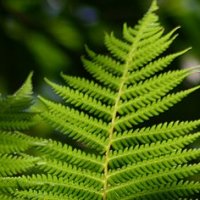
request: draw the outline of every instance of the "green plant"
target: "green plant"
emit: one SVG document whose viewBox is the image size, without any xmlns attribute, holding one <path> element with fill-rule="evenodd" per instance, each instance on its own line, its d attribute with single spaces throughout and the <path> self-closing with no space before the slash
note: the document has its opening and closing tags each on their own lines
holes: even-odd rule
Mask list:
<svg viewBox="0 0 200 200">
<path fill-rule="evenodd" d="M 59 103 L 48 100 L 40 96 L 39 98 L 46 108 L 40 115 L 43 119 L 67 138 L 74 141 L 76 148 L 69 144 L 64 144 L 58 141 L 33 137 L 17 132 L 9 132 L 1 131 L 2 142 L 0 148 L 2 166 L 0 168 L 1 179 L 0 184 L 1 199 L 31 199 L 35 200 L 80 199 L 126 200 L 131 199 L 177 199 L 190 197 L 199 192 L 200 182 L 188 179 L 200 172 L 200 165 L 196 160 L 200 155 L 200 150 L 187 147 L 200 136 L 195 130 L 200 124 L 200 120 L 180 122 L 176 121 L 156 124 L 148 128 L 144 123 L 152 117 L 157 116 L 165 111 L 199 88 L 199 86 L 186 90 L 174 93 L 169 93 L 189 75 L 195 72 L 195 68 L 162 72 L 174 59 L 188 50 L 184 50 L 180 52 L 159 57 L 170 45 L 176 37 L 176 29 L 164 35 L 155 12 L 158 8 L 154 0 L 149 10 L 140 22 L 132 29 L 125 24 L 123 30 L 123 40 L 119 40 L 113 34 L 105 36 L 105 43 L 110 54 L 109 56 L 97 54 L 87 48 L 88 58 L 83 57 L 84 66 L 94 79 L 90 81 L 84 78 L 61 75 L 65 81 L 67 85 L 63 86 L 54 83 L 46 79 L 46 81 L 59 96 L 63 99 L 64 103 Z M 30 78 L 29 80 L 22 88 L 26 88 L 30 83 Z M 19 130 L 16 125 L 13 130 Z M 28 91 L 22 90 L 24 95 Z"/>
</svg>

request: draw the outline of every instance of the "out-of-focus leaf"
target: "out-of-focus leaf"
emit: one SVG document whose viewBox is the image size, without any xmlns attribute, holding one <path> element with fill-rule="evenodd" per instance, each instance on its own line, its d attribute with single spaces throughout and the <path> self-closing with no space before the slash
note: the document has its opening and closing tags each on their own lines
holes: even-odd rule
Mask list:
<svg viewBox="0 0 200 200">
<path fill-rule="evenodd" d="M 47 39 L 43 36 L 38 34 L 32 34 L 27 38 L 26 43 L 32 52 L 35 57 L 35 58 L 37 61 L 41 66 L 45 72 L 49 72 L 49 70 L 52 72 L 54 72 L 54 70 L 62 70 L 63 67 L 67 67 L 66 66 L 69 60 L 68 59 L 67 55 L 63 54 L 65 53 L 59 49 L 55 46 Z"/>
<path fill-rule="evenodd" d="M 32 9 L 33 7 L 39 5 L 37 4 L 42 2 L 39 0 L 33 0 L 35 1 L 27 0 L 7 0 L 2 2 L 5 4 L 7 4 L 5 5 L 11 7 L 9 8 L 14 8 L 15 10 L 22 11 L 26 11 Z"/>
<path fill-rule="evenodd" d="M 171 0 L 166 0 L 161 3 L 162 7 L 163 5 L 163 10 L 164 16 L 169 16 L 178 23 L 181 24 L 182 30 L 182 38 L 183 36 L 187 37 L 181 40 L 182 45 L 187 45 L 187 41 L 189 45 L 193 46 L 193 50 L 196 54 L 200 55 L 200 42 L 199 37 L 200 29 L 199 25 L 200 21 L 200 1 L 198 0 L 179 0 L 175 1 Z"/>
<path fill-rule="evenodd" d="M 74 50 L 80 49 L 83 45 L 83 40 L 80 32 L 78 32 L 78 31 L 72 23 L 68 21 L 64 21 L 63 19 L 59 20 L 58 19 L 56 20 L 52 20 L 49 25 L 49 27 L 48 27 L 50 31 L 57 39 L 62 45 L 66 45 L 65 46 Z"/>
</svg>

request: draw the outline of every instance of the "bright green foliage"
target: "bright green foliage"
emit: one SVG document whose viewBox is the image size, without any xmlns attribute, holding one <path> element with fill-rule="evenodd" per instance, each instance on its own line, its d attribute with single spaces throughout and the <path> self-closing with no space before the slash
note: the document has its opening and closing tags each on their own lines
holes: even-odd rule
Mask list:
<svg viewBox="0 0 200 200">
<path fill-rule="evenodd" d="M 33 103 L 32 90 L 32 84 L 31 82 L 32 72 L 19 90 L 12 95 L 5 97 L 0 96 L 0 139 L 1 137 L 0 144 L 0 177 L 12 176 L 17 174 L 21 174 L 28 170 L 31 170 L 35 165 L 38 159 L 21 153 L 22 152 L 26 151 L 33 142 L 30 137 L 23 134 L 17 131 L 25 130 L 29 128 L 35 124 L 35 113 L 31 111 L 31 107 Z M 1 199 L 7 199 L 6 195 L 1 197 Z"/>
<path fill-rule="evenodd" d="M 105 36 L 105 42 L 108 52 L 108 56 L 97 54 L 87 47 L 88 56 L 82 58 L 85 68 L 92 76 L 94 80 L 87 80 L 86 78 L 61 75 L 67 85 L 62 86 L 45 79 L 57 95 L 61 97 L 64 103 L 53 102 L 43 97 L 39 97 L 46 107 L 46 111 L 41 113 L 41 117 L 67 139 L 74 140 L 76 148 L 69 144 L 64 144 L 57 141 L 34 138 L 18 133 L 1 133 L 3 140 L 0 150 L 4 154 L 0 158 L 5 163 L 16 160 L 16 166 L 3 168 L 1 173 L 0 190 L 4 199 L 15 198 L 13 199 L 50 200 L 68 199 L 73 200 L 81 199 L 86 200 L 125 200 L 142 199 L 146 200 L 161 199 L 189 199 L 200 191 L 200 183 L 187 178 L 199 174 L 200 166 L 196 159 L 200 157 L 200 150 L 187 147 L 200 136 L 200 132 L 195 131 L 200 124 L 200 120 L 190 121 L 180 121 L 166 122 L 147 127 L 145 122 L 152 118 L 166 111 L 191 93 L 198 89 L 199 87 L 177 92 L 171 91 L 189 75 L 195 72 L 195 68 L 184 70 L 166 71 L 166 67 L 178 56 L 185 53 L 188 49 L 169 55 L 161 55 L 176 38 L 175 29 L 164 35 L 155 12 L 158 8 L 154 0 L 147 13 L 133 29 L 125 24 L 123 28 L 123 39 L 117 39 L 113 33 Z M 34 150 L 35 156 L 27 156 Z M 15 151 L 17 155 L 8 155 Z M 33 169 L 31 174 L 29 169 Z"/>
<path fill-rule="evenodd" d="M 6 97 L 0 96 L 0 130 L 24 130 L 29 128 L 30 127 L 34 124 L 34 119 L 33 121 L 34 114 L 28 110 L 33 103 L 32 92 L 32 85 L 31 81 L 32 73 L 31 73 L 21 88 L 16 92 L 12 95 Z"/>
<path fill-rule="evenodd" d="M 34 163 L 39 159 L 31 157 L 25 155 L 23 156 L 15 156 L 9 155 L 3 154 L 5 155 L 1 155 L 0 160 L 1 165 L 0 168 L 0 176 L 10 176 L 14 174 L 18 174 L 23 172 L 26 171 L 34 166 Z"/>
<path fill-rule="evenodd" d="M 12 95 L 4 97 L 2 95 L 0 98 L 0 177 L 5 177 L 18 175 L 26 173 L 31 172 L 40 158 L 34 157 L 26 154 L 25 152 L 32 146 L 33 146 L 40 141 L 34 138 L 32 139 L 28 136 L 18 131 L 24 131 L 28 129 L 36 123 L 36 113 L 30 110 L 32 105 L 33 105 L 32 86 L 31 80 L 32 72 L 19 90 Z M 14 198 L 12 195 L 1 191 L 0 195 L 0 199 L 4 200 L 9 200 Z M 14 199 L 18 199 L 17 197 Z"/>
</svg>

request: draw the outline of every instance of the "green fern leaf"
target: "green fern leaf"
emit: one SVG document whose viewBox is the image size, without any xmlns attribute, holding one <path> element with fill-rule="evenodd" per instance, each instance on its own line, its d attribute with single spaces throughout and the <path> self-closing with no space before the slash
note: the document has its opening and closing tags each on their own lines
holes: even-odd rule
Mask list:
<svg viewBox="0 0 200 200">
<path fill-rule="evenodd" d="M 14 131 L 12 132 L 0 132 L 1 139 L 0 142 L 0 153 L 3 154 L 20 153 L 26 152 L 28 150 L 32 147 L 35 146 L 45 145 L 48 142 L 42 139 L 34 138 L 33 138 L 20 132 Z"/>
<path fill-rule="evenodd" d="M 200 87 L 194 88 L 176 93 L 170 92 L 189 75 L 194 72 L 195 69 L 171 71 L 164 73 L 160 72 L 166 67 L 178 56 L 188 51 L 188 49 L 159 58 L 156 58 L 169 47 L 176 37 L 175 33 L 177 28 L 163 36 L 163 29 L 158 22 L 158 18 L 154 12 L 157 8 L 154 0 L 150 9 L 144 17 L 134 29 L 124 25 L 122 41 L 115 37 L 113 33 L 105 36 L 105 44 L 111 56 L 99 55 L 92 51 L 87 46 L 88 58 L 84 57 L 82 60 L 87 71 L 93 76 L 94 80 L 90 81 L 83 78 L 72 77 L 61 74 L 68 86 L 60 86 L 48 81 L 47 82 L 53 89 L 70 107 L 49 101 L 41 97 L 42 102 L 47 106 L 47 112 L 42 115 L 45 120 L 51 124 L 54 128 L 88 148 L 93 149 L 99 152 L 101 157 L 100 162 L 103 166 L 97 169 L 103 170 L 95 177 L 100 177 L 104 183 L 101 194 L 103 199 L 123 199 L 146 198 L 145 192 L 149 183 L 153 192 L 148 194 L 154 198 L 154 194 L 163 195 L 162 186 L 166 185 L 169 189 L 166 189 L 173 198 L 178 192 L 179 180 L 199 172 L 199 165 L 187 165 L 188 162 L 199 157 L 199 150 L 181 150 L 189 144 L 196 140 L 200 135 L 199 133 L 190 133 L 200 125 L 199 121 L 163 123 L 146 128 L 145 127 L 139 128 L 136 126 L 167 110 Z M 87 182 L 94 183 L 91 179 L 84 180 L 77 173 L 74 178 L 83 183 Z M 55 173 L 62 173 L 55 166 L 50 168 L 47 165 L 47 169 L 56 170 Z M 79 165 L 70 163 L 79 170 L 86 170 Z M 178 185 L 176 190 L 170 190 L 173 184 Z M 163 184 L 160 188 L 160 193 L 156 191 L 159 190 L 159 180 Z M 138 190 L 142 194 L 137 197 Z M 88 173 L 89 172 L 85 172 L 85 177 Z M 99 144 L 95 144 L 98 140 Z"/>
<path fill-rule="evenodd" d="M 15 156 L 3 154 L 4 155 L 0 155 L 0 164 L 1 162 L 0 171 L 0 176 L 12 176 L 17 174 L 21 174 L 26 171 L 34 167 L 36 162 L 38 162 L 38 158 L 35 158 L 27 156 Z M 14 166 L 13 164 L 14 162 Z"/>
<path fill-rule="evenodd" d="M 33 104 L 32 89 L 32 82 L 31 84 L 32 73 L 30 73 L 28 77 L 24 83 L 18 91 L 17 91 L 12 95 L 6 97 L 0 96 L 0 130 L 25 130 L 29 128 L 34 125 L 35 121 L 34 120 L 34 113 L 29 110 L 32 104 Z"/>
<path fill-rule="evenodd" d="M 40 158 L 35 157 L 27 155 L 27 151 L 37 143 L 38 145 L 39 141 L 35 138 L 32 138 L 18 131 L 23 131 L 27 130 L 31 127 L 36 123 L 36 113 L 32 109 L 33 101 L 32 82 L 31 84 L 32 73 L 30 73 L 23 85 L 12 95 L 6 96 L 0 96 L 0 158 L 0 177 L 17 176 L 21 174 L 26 174 L 30 173 L 37 164 Z M 20 199 L 14 197 L 12 193 L 8 192 L 0 191 L 0 199 L 6 199 L 4 200 L 15 199 Z"/>
<path fill-rule="evenodd" d="M 200 86 L 177 92 L 172 91 L 189 75 L 197 71 L 195 67 L 188 70 L 178 70 L 163 72 L 175 58 L 188 51 L 188 49 L 169 55 L 162 54 L 168 48 L 177 36 L 177 28 L 164 35 L 164 30 L 158 20 L 158 16 L 154 13 L 158 8 L 155 0 L 149 10 L 134 28 L 129 27 L 125 24 L 123 28 L 123 39 L 116 38 L 113 33 L 105 36 L 105 44 L 109 55 L 98 54 L 86 47 L 88 56 L 82 58 L 84 68 L 93 76 L 92 80 L 80 77 L 74 77 L 61 74 L 66 84 L 62 86 L 45 79 L 48 84 L 64 103 L 58 103 L 39 96 L 40 101 L 45 105 L 46 110 L 40 116 L 55 129 L 60 132 L 65 139 L 66 143 L 47 139 L 41 139 L 23 135 L 17 132 L 13 134 L 2 133 L 3 142 L 0 148 L 4 155 L 0 158 L 9 163 L 11 159 L 19 163 L 19 169 L 8 168 L 0 179 L 0 193 L 5 199 L 10 197 L 35 200 L 46 199 L 53 200 L 64 199 L 101 200 L 164 199 L 189 199 L 200 192 L 200 181 L 193 181 L 192 177 L 198 174 L 200 170 L 200 165 L 197 160 L 200 156 L 200 150 L 188 147 L 200 136 L 196 129 L 200 124 L 200 120 L 190 121 L 179 121 L 165 122 L 146 127 L 146 121 L 166 111 L 191 93 L 199 89 Z M 33 173 L 25 175 L 16 175 L 16 173 L 26 171 L 29 166 L 34 168 Z M 22 161 L 23 156 L 30 159 L 26 167 Z M 17 150 L 20 155 L 13 156 L 7 155 Z M 25 87 L 17 94 L 20 96 L 29 87 Z M 75 147 L 67 142 L 69 138 L 75 143 Z M 34 150 L 34 156 L 30 157 L 32 147 Z M 3 145 L 7 143 L 11 145 Z"/>
<path fill-rule="evenodd" d="M 67 162 L 67 163 L 82 169 L 87 169 L 94 172 L 101 172 L 103 169 L 103 159 L 101 156 L 94 154 L 84 152 L 79 149 L 74 148 L 71 146 L 65 144 L 64 146 L 62 143 L 55 141 L 50 140 L 48 141 L 41 141 L 41 143 L 37 143 L 37 146 L 34 147 L 36 147 L 38 152 L 44 155 L 45 155 L 46 158 L 51 159 L 55 159 L 59 161 Z"/>
<path fill-rule="evenodd" d="M 60 199 L 65 200 L 76 200 L 76 198 L 71 197 L 67 195 L 65 195 L 61 193 L 55 194 L 57 193 L 43 191 L 33 190 L 29 189 L 31 190 L 19 191 L 18 191 L 15 198 L 24 199 L 24 198 L 32 200 L 45 200 L 43 199 L 48 200 L 56 200 Z"/>
<path fill-rule="evenodd" d="M 10 196 L 3 194 L 1 196 L 0 194 L 0 199 L 3 200 L 13 200 L 13 196 L 8 195 Z M 16 200 L 19 200 L 17 197 Z"/>
</svg>

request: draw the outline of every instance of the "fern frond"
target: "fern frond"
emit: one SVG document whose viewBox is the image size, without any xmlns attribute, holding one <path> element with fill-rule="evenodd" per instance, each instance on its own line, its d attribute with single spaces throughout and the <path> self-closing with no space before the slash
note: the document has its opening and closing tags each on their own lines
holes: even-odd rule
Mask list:
<svg viewBox="0 0 200 200">
<path fill-rule="evenodd" d="M 57 130 L 62 132 L 63 134 L 67 135 L 78 142 L 84 142 L 89 147 L 93 149 L 95 149 L 100 152 L 104 152 L 105 150 L 106 144 L 105 146 L 106 140 L 106 138 L 100 135 L 95 135 L 82 128 L 68 122 L 67 121 L 56 116 L 48 113 L 43 113 L 42 116 L 45 120 L 49 121 L 53 127 Z"/>
<path fill-rule="evenodd" d="M 28 156 L 22 155 L 24 156 L 16 156 L 4 154 L 2 156 L 0 153 L 0 164 L 1 162 L 0 171 L 0 176 L 11 176 L 15 175 L 20 174 L 28 170 L 29 169 L 33 168 L 37 162 L 38 162 L 39 158 L 36 158 Z M 14 162 L 14 166 L 13 164 Z"/>
<path fill-rule="evenodd" d="M 75 89 L 79 91 L 89 95 L 90 96 L 94 97 L 96 99 L 112 105 L 115 99 L 115 95 L 109 88 L 105 88 L 96 83 L 92 82 L 94 81 L 89 81 L 86 79 L 77 77 L 73 77 L 62 74 L 61 73 L 62 78 L 66 81 L 65 82 Z"/>
<path fill-rule="evenodd" d="M 1 130 L 6 130 L 10 131 L 19 130 L 24 130 L 28 129 L 34 125 L 35 125 L 35 121 L 30 121 L 26 119 L 24 119 L 24 115 L 25 117 L 26 115 L 27 114 L 23 115 L 25 114 L 22 115 L 23 119 L 19 119 L 6 121 L 7 120 L 1 120 L 0 123 Z M 14 117 L 17 118 L 18 118 L 16 114 Z M 11 119 L 13 118 L 9 116 L 10 120 Z M 3 113 L 2 117 L 4 115 Z M 33 116 L 30 117 L 33 118 Z"/>
<path fill-rule="evenodd" d="M 138 51 L 135 53 L 133 58 L 132 59 L 132 63 L 130 67 L 130 70 L 135 70 L 151 61 L 166 50 L 174 40 L 177 36 L 178 35 L 173 36 L 174 32 L 178 29 L 174 29 L 166 35 L 162 37 L 155 42 L 154 41 L 150 41 L 152 42 L 146 46 L 140 48 L 140 46 L 138 47 Z M 149 51 L 152 51 L 150 55 L 149 52 Z"/>
<path fill-rule="evenodd" d="M 154 200 L 167 199 L 171 200 L 178 199 L 178 197 L 183 196 L 190 196 L 196 194 L 194 193 L 199 193 L 200 187 L 200 183 L 196 182 L 191 182 L 187 181 L 185 182 L 181 181 L 177 183 L 175 181 L 174 183 L 165 185 L 160 187 L 154 188 L 148 189 L 150 190 L 139 191 L 135 194 L 133 195 L 129 195 L 126 197 L 122 199 L 127 200 L 133 200 L 131 199 L 138 200 Z M 197 200 L 199 199 L 194 198 Z"/>
<path fill-rule="evenodd" d="M 24 130 L 29 128 L 35 124 L 34 118 L 35 114 L 35 113 L 30 111 L 30 108 L 33 103 L 32 90 L 32 82 L 31 84 L 32 73 L 30 73 L 26 80 L 19 90 L 17 91 L 12 95 L 5 97 L 0 96 L 0 130 Z"/>
<path fill-rule="evenodd" d="M 0 199 L 3 200 L 13 200 L 13 196 L 4 194 L 0 194 Z M 16 198 L 16 200 L 20 200 L 18 199 Z"/>
<path fill-rule="evenodd" d="M 119 87 L 120 77 L 112 74 L 113 73 L 108 72 L 104 69 L 97 63 L 93 61 L 93 62 L 85 58 L 82 58 L 82 61 L 85 68 L 95 79 L 103 84 L 103 85 L 107 86 L 112 90 L 110 91 L 114 90 L 114 91 Z"/>
<path fill-rule="evenodd" d="M 200 165 L 198 164 L 193 164 L 195 165 L 190 165 L 178 166 L 177 168 L 169 169 L 162 171 L 161 171 L 158 173 L 154 173 L 146 176 L 146 175 L 137 178 L 126 182 L 119 185 L 114 186 L 110 189 L 107 191 L 112 194 L 113 193 L 117 194 L 119 198 L 125 197 L 131 193 L 137 193 L 138 190 L 144 189 L 144 190 L 148 189 L 152 189 L 154 185 L 159 185 L 160 183 L 164 185 L 165 184 L 170 183 L 174 183 L 172 182 L 176 181 L 181 178 L 185 178 L 199 172 L 200 170 Z"/>
<path fill-rule="evenodd" d="M 139 161 L 144 160 L 162 155 L 166 155 L 175 151 L 176 150 L 181 149 L 187 145 L 192 143 L 193 142 L 200 136 L 200 132 L 198 132 L 198 133 L 186 135 L 187 136 L 182 136 L 174 139 L 164 140 L 162 142 L 158 141 L 159 142 L 149 144 L 137 145 L 134 147 L 126 148 L 123 150 L 115 151 L 111 152 L 109 162 L 110 167 L 113 168 L 117 168 L 123 165 L 132 164 L 132 163 L 136 163 Z"/>
<path fill-rule="evenodd" d="M 20 88 L 19 90 L 14 93 L 14 97 L 15 96 L 19 99 L 24 99 L 24 95 L 25 96 L 31 97 L 29 96 L 32 95 L 32 88 L 33 90 L 31 81 L 33 74 L 33 72 L 31 72 L 28 76 L 25 82 Z"/>
<path fill-rule="evenodd" d="M 80 127 L 96 135 L 98 135 L 100 132 L 103 136 L 107 136 L 107 124 L 101 120 L 99 120 L 82 112 L 80 112 L 77 110 L 70 108 L 58 103 L 50 101 L 42 97 L 39 97 L 40 99 L 45 105 L 48 109 L 49 110 L 49 114 L 51 114 L 68 122 L 68 121 L 75 125 Z"/>
<path fill-rule="evenodd" d="M 144 81 L 144 82 L 142 81 L 137 84 L 133 85 L 130 85 L 127 89 L 122 92 L 122 98 L 125 99 L 130 99 L 135 97 L 144 95 L 151 92 L 156 89 L 161 88 L 159 87 L 164 87 L 164 85 L 170 81 L 174 80 L 175 81 L 174 79 L 178 79 L 176 83 L 177 83 L 177 85 L 186 77 L 190 75 L 190 70 L 181 70 L 177 71 L 168 72 L 158 75 L 160 76 L 155 76 L 151 78 Z M 176 86 L 175 84 L 174 88 Z M 167 88 L 167 85 L 166 86 Z"/>
<path fill-rule="evenodd" d="M 102 68 L 106 71 L 109 71 L 107 72 L 111 73 L 116 76 L 119 76 L 123 74 L 123 65 L 119 62 L 115 60 L 111 57 L 105 55 L 97 54 L 89 49 L 90 48 L 86 47 L 86 50 L 90 59 L 95 63 L 96 63 Z"/>
<path fill-rule="evenodd" d="M 25 176 L 14 178 L 1 178 L 0 189 L 1 190 L 5 190 L 5 191 L 9 188 L 10 191 L 15 191 L 18 185 L 21 189 L 19 190 L 25 190 L 29 189 L 38 190 L 44 192 L 50 192 L 57 193 L 55 192 L 61 193 L 61 191 L 63 195 L 68 195 L 73 197 L 71 198 L 82 199 L 100 199 L 101 197 L 101 193 L 93 188 L 92 186 L 90 187 L 84 185 L 83 183 L 79 184 L 77 183 L 64 178 L 59 178 L 55 176 L 47 175 L 35 175 L 31 176 Z"/>
<path fill-rule="evenodd" d="M 101 172 L 103 168 L 103 166 L 102 157 L 94 154 L 91 154 L 83 152 L 81 150 L 73 148 L 72 147 L 65 144 L 64 146 L 62 143 L 61 143 L 54 141 L 49 140 L 46 144 L 43 144 L 36 146 L 37 150 L 45 155 L 45 157 L 52 159 L 56 159 L 61 161 L 66 162 L 69 164 L 74 165 L 83 169 L 88 169 L 95 172 Z"/>
<path fill-rule="evenodd" d="M 5 132 L 0 131 L 0 139 L 1 137 L 0 144 L 0 153 L 3 154 L 8 154 L 14 152 L 23 152 L 27 150 L 34 142 L 34 140 L 30 137 L 26 135 L 19 132 Z"/>
<path fill-rule="evenodd" d="M 127 115 L 120 118 L 121 119 L 116 120 L 115 126 L 116 130 L 127 130 L 125 129 L 130 128 L 134 125 L 137 125 L 147 120 L 149 120 L 150 117 L 156 116 L 163 112 L 164 112 L 187 96 L 191 93 L 200 88 L 199 87 L 198 85 L 197 87 L 183 91 L 174 94 L 170 94 L 165 97 L 164 98 L 145 107 L 143 107 L 134 113 L 131 113 Z"/>
<path fill-rule="evenodd" d="M 106 45 L 108 50 L 117 58 L 123 61 L 124 60 L 126 59 L 126 56 L 128 52 L 129 52 L 131 48 L 129 44 L 116 38 L 112 32 L 111 35 L 106 34 L 105 39 L 105 45 Z"/>
<path fill-rule="evenodd" d="M 77 107 L 78 107 L 91 113 L 98 116 L 106 119 L 110 119 L 111 117 L 111 107 L 103 104 L 99 101 L 97 101 L 83 93 L 79 93 L 77 90 L 75 91 L 69 88 L 55 84 L 56 83 L 51 82 L 46 79 L 46 82 L 53 88 L 55 92 L 59 95 L 68 103 L 70 103 Z"/>
<path fill-rule="evenodd" d="M 84 183 L 84 185 L 91 186 L 95 187 L 93 188 L 101 189 L 103 185 L 103 181 L 100 173 L 96 173 L 91 171 L 80 168 L 81 167 L 77 168 L 77 167 L 73 165 L 69 165 L 64 162 L 62 162 L 54 160 L 47 160 L 47 161 L 40 164 L 40 169 L 49 174 L 50 174 L 54 175 L 58 177 L 62 177 L 69 180 L 73 181 L 73 180 L 80 183 Z"/>
<path fill-rule="evenodd" d="M 133 112 L 154 102 L 155 102 L 163 97 L 171 90 L 182 81 L 185 77 L 177 77 L 176 79 L 172 79 L 170 80 L 166 83 L 155 89 L 150 91 L 143 95 L 138 96 L 133 99 L 122 102 L 120 106 L 119 107 L 119 111 L 118 109 L 119 114 L 127 114 Z"/>
<path fill-rule="evenodd" d="M 121 149 L 139 144 L 142 144 L 154 142 L 162 140 L 170 139 L 185 135 L 197 128 L 200 124 L 200 120 L 195 120 L 197 121 L 193 121 L 187 122 L 189 121 L 183 122 L 185 121 L 179 122 L 179 121 L 167 123 L 161 123 L 157 125 L 153 125 L 152 127 L 144 127 L 140 129 L 139 128 L 133 131 L 129 131 L 118 133 L 120 132 L 115 132 L 113 136 L 113 145 L 112 145 L 114 149 Z"/>
<path fill-rule="evenodd" d="M 61 142 L 48 139 L 42 139 L 26 136 L 16 132 L 13 134 L 0 132 L 3 138 L 0 142 L 0 150 L 2 162 L 8 163 L 12 160 L 19 163 L 19 167 L 9 168 L 1 173 L 6 177 L 0 177 L 0 194 L 11 196 L 21 199 L 30 199 L 34 200 L 45 199 L 99 200 L 164 199 L 172 199 L 187 198 L 191 195 L 195 195 L 200 191 L 199 182 L 194 182 L 189 179 L 198 174 L 200 170 L 198 159 L 200 155 L 200 151 L 189 146 L 200 136 L 200 132 L 194 132 L 200 125 L 200 120 L 180 122 L 176 121 L 154 124 L 146 127 L 144 122 L 166 111 L 191 93 L 197 90 L 200 86 L 174 93 L 173 89 L 177 86 L 189 75 L 196 72 L 196 68 L 184 70 L 166 70 L 167 66 L 177 57 L 188 51 L 188 49 L 167 55 L 162 55 L 177 36 L 177 28 L 165 34 L 164 29 L 160 24 L 155 11 L 159 8 L 154 0 L 149 10 L 133 29 L 124 23 L 122 39 L 118 38 L 113 33 L 105 35 L 105 44 L 109 55 L 98 54 L 86 47 L 87 55 L 82 58 L 83 64 L 85 68 L 93 78 L 89 81 L 85 78 L 74 77 L 61 74 L 66 85 L 60 85 L 45 79 L 47 83 L 64 102 L 58 103 L 39 96 L 40 101 L 45 105 L 45 110 L 39 115 L 56 130 L 60 132 L 65 139 L 73 139 L 73 146 L 70 142 Z M 29 167 L 35 167 L 32 174 L 21 176 L 15 173 L 27 172 Z M 25 94 L 29 87 L 25 87 L 16 95 Z M 27 156 L 31 160 L 27 159 L 28 164 L 20 163 Z M 3 113 L 5 118 L 10 118 L 12 113 Z M 33 148 L 35 156 L 30 158 Z M 29 121 L 29 114 L 26 114 L 26 121 Z M 15 150 L 18 154 L 10 156 Z"/>
<path fill-rule="evenodd" d="M 158 7 L 155 1 L 153 1 L 151 6 L 148 11 L 144 16 L 134 28 L 127 27 L 127 26 L 125 23 L 123 30 L 123 38 L 128 42 L 133 43 L 133 41 L 136 42 L 140 41 L 139 40 L 147 38 L 147 37 L 152 35 L 152 31 L 154 35 L 154 33 L 157 32 L 157 28 L 160 29 L 160 27 L 158 23 L 158 18 L 156 14 L 155 16 L 155 12 L 158 8 Z M 155 30 L 156 28 L 156 32 Z"/>
<path fill-rule="evenodd" d="M 137 162 L 137 165 L 130 165 L 124 166 L 115 170 L 112 170 L 109 175 L 109 183 L 111 184 L 116 183 L 114 184 L 119 183 L 125 182 L 139 176 L 143 175 L 145 171 L 145 174 L 156 173 L 161 170 L 164 169 L 168 168 L 169 169 L 175 166 L 189 162 L 189 161 L 198 158 L 200 155 L 200 151 L 197 149 L 192 150 L 194 149 L 190 150 L 179 150 L 166 155 L 162 155 L 158 157 L 154 157 L 147 160 L 147 159 L 140 161 L 142 162 Z"/>
<path fill-rule="evenodd" d="M 144 80 L 149 77 L 162 70 L 170 64 L 174 59 L 190 50 L 192 48 L 189 48 L 182 51 L 173 54 L 167 55 L 169 56 L 162 57 L 155 61 L 151 62 L 147 65 L 142 68 L 142 69 L 135 71 L 131 73 L 128 79 L 128 82 L 133 84 L 139 81 Z"/>
<path fill-rule="evenodd" d="M 20 199 L 24 199 L 37 200 L 56 200 L 60 199 L 65 200 L 75 200 L 78 198 L 74 198 L 67 195 L 65 195 L 61 193 L 56 193 L 49 191 L 51 192 L 42 191 L 38 190 L 34 190 L 30 189 L 31 190 L 25 190 L 16 192 L 16 196 Z"/>
<path fill-rule="evenodd" d="M 105 35 L 105 43 L 110 55 L 104 55 L 98 54 L 86 47 L 88 57 L 83 57 L 82 61 L 85 68 L 92 76 L 95 79 L 89 81 L 84 78 L 73 77 L 62 74 L 62 76 L 68 86 L 60 86 L 49 81 L 47 81 L 54 91 L 67 103 L 63 105 L 40 98 L 47 108 L 46 113 L 40 115 L 56 129 L 74 139 L 86 148 L 94 149 L 99 157 L 98 163 L 93 164 L 91 158 L 89 166 L 95 166 L 90 168 L 84 166 L 86 162 L 85 158 L 91 155 L 87 154 L 81 155 L 82 161 L 77 158 L 82 165 L 78 165 L 69 159 L 65 160 L 67 163 L 66 168 L 71 177 L 79 183 L 90 179 L 83 179 L 76 170 L 82 170 L 82 176 L 86 176 L 83 171 L 87 170 L 102 174 L 99 179 L 102 179 L 103 186 L 100 184 L 102 199 L 125 199 L 138 198 L 134 194 L 145 194 L 151 186 L 151 192 L 158 188 L 165 189 L 164 185 L 168 185 L 169 196 L 174 197 L 173 195 L 177 194 L 178 189 L 174 192 L 169 188 L 173 185 L 172 180 L 178 185 L 178 181 L 198 172 L 200 165 L 188 165 L 189 162 L 199 157 L 199 150 L 183 150 L 187 145 L 192 143 L 199 137 L 200 133 L 192 133 L 200 124 L 199 120 L 188 122 L 179 122 L 163 123 L 146 128 L 142 123 L 157 115 L 167 110 L 185 97 L 200 88 L 198 87 L 175 93 L 168 94 L 189 75 L 195 72 L 195 69 L 170 71 L 164 73 L 160 72 L 165 68 L 177 57 L 188 51 L 188 49 L 159 58 L 158 56 L 167 49 L 176 37 L 176 28 L 166 34 L 158 21 L 158 16 L 153 12 L 158 9 L 155 1 L 153 1 L 152 6 L 142 20 L 134 28 L 130 28 L 125 24 L 123 30 L 123 39 L 116 38 L 113 33 Z M 47 169 L 55 173 L 65 174 L 62 162 L 61 167 L 52 166 Z M 75 164 L 74 175 L 70 174 Z M 154 192 L 148 195 L 151 197 L 158 193 Z M 47 154 L 49 151 L 53 153 L 51 149 L 43 153 Z M 79 150 L 83 154 L 84 150 Z M 139 129 L 136 125 L 140 125 Z M 91 183 L 95 184 L 91 179 Z"/>
</svg>

